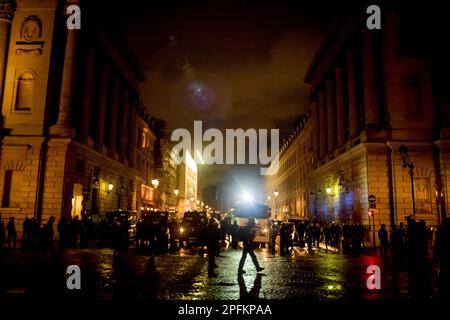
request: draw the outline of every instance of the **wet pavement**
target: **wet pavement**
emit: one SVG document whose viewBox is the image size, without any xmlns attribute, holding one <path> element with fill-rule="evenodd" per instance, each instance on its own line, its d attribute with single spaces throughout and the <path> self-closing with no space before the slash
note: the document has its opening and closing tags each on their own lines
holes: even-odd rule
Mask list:
<svg viewBox="0 0 450 320">
<path fill-rule="evenodd" d="M 238 275 L 237 270 L 242 251 L 240 249 L 223 251 L 216 259 L 218 277 L 208 278 L 208 257 L 199 255 L 195 250 L 183 250 L 174 254 L 152 255 L 140 255 L 132 250 L 129 254 L 121 254 L 115 257 L 111 249 L 90 248 L 88 249 L 69 249 L 59 254 L 42 253 L 38 251 L 4 250 L 0 259 L 0 292 L 3 297 L 12 298 L 34 297 L 79 298 L 98 300 L 130 299 L 137 300 L 230 300 L 251 298 L 270 299 L 310 299 L 318 301 L 345 301 L 408 298 L 408 282 L 406 261 L 394 266 L 391 259 L 382 259 L 378 256 L 355 256 L 326 252 L 320 249 L 310 253 L 303 249 L 295 249 L 290 256 L 272 256 L 264 249 L 256 251 L 259 262 L 266 269 L 258 275 L 250 258 L 247 258 L 244 275 Z M 81 270 L 81 290 L 68 290 L 66 286 L 66 268 L 70 265 L 78 265 Z M 365 271 L 369 265 L 378 265 L 381 270 L 381 290 L 369 290 L 365 284 L 369 276 Z"/>
</svg>

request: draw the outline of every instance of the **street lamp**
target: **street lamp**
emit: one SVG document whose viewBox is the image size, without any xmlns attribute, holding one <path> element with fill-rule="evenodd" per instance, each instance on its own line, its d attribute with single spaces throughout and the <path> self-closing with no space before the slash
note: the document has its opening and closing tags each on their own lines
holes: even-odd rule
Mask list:
<svg viewBox="0 0 450 320">
<path fill-rule="evenodd" d="M 153 179 L 152 181 L 151 179 L 152 186 L 156 189 L 159 185 L 159 180 L 157 179 Z"/>
<path fill-rule="evenodd" d="M 412 203 L 413 215 L 414 220 L 415 218 L 415 205 L 414 184 L 414 167 L 413 163 L 409 160 L 409 156 L 408 149 L 405 145 L 401 145 L 398 151 L 399 151 L 402 161 L 402 167 L 404 168 L 408 168 L 408 172 L 410 176 L 411 180 Z"/>
<path fill-rule="evenodd" d="M 276 188 L 274 191 L 274 200 L 275 198 L 274 202 L 275 219 L 277 219 L 277 198 L 279 194 L 279 193 Z"/>
</svg>

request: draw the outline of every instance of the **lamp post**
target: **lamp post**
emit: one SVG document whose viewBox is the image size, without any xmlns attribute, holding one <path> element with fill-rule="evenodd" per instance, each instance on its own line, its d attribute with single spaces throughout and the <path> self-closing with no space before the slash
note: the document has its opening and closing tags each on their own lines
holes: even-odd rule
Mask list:
<svg viewBox="0 0 450 320">
<path fill-rule="evenodd" d="M 277 219 L 277 197 L 279 193 L 276 188 L 274 191 L 274 201 L 275 209 L 274 207 L 275 211 L 275 219 Z"/>
<path fill-rule="evenodd" d="M 401 145 L 398 151 L 399 151 L 402 161 L 402 167 L 404 168 L 408 168 L 408 172 L 410 176 L 411 182 L 412 201 L 413 217 L 415 221 L 415 205 L 414 184 L 414 167 L 413 163 L 409 160 L 409 156 L 408 149 L 405 145 Z"/>
<path fill-rule="evenodd" d="M 375 232 L 376 234 L 375 225 L 375 221 L 374 212 L 373 210 L 369 210 L 368 214 L 369 216 L 369 226 L 370 224 L 370 217 L 372 217 L 372 222 L 373 240 L 373 245 L 374 253 L 376 256 L 376 242 L 375 244 L 376 239 Z"/>
<path fill-rule="evenodd" d="M 156 207 L 158 207 L 157 194 L 156 189 L 157 189 L 159 185 L 159 181 L 158 179 L 155 179 L 151 180 L 151 183 L 155 190 L 154 193 L 155 203 Z"/>
</svg>

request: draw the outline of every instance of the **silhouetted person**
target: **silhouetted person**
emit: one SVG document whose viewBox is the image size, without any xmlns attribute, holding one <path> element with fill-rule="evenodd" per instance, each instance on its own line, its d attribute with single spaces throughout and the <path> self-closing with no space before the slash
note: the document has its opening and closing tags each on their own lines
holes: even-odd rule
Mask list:
<svg viewBox="0 0 450 320">
<path fill-rule="evenodd" d="M 276 241 L 277 233 L 277 228 L 274 222 L 275 221 L 271 221 L 270 225 L 269 244 L 269 250 L 272 255 L 275 255 L 276 251 Z"/>
<path fill-rule="evenodd" d="M 328 251 L 328 247 L 331 243 L 331 234 L 330 229 L 328 225 L 325 225 L 323 228 L 322 232 L 323 232 L 324 241 L 326 249 L 326 253 Z"/>
<path fill-rule="evenodd" d="M 286 255 L 288 252 L 288 240 L 289 234 L 288 225 L 285 223 L 283 223 L 280 229 L 280 255 Z"/>
<path fill-rule="evenodd" d="M 408 241 L 408 286 L 411 296 L 415 298 L 427 298 L 430 293 L 430 268 L 428 258 L 428 233 L 424 221 L 416 222 L 413 218 L 408 218 L 408 229 L 407 233 Z"/>
<path fill-rule="evenodd" d="M 318 223 L 317 222 L 314 226 L 313 231 L 313 247 L 314 245 L 318 248 L 319 248 L 320 242 L 321 229 Z"/>
<path fill-rule="evenodd" d="M 439 288 L 439 295 L 441 298 L 450 299 L 450 218 L 445 218 L 442 223 L 438 230 L 434 250 L 434 256 L 437 261 L 439 265 L 439 276 L 438 280 Z"/>
<path fill-rule="evenodd" d="M 53 251 L 54 231 L 54 230 L 53 226 L 55 221 L 55 217 L 53 216 L 51 216 L 48 221 L 45 227 L 45 234 L 44 238 L 46 242 L 45 244 L 45 248 L 51 251 Z"/>
<path fill-rule="evenodd" d="M 393 226 L 393 230 L 391 231 L 390 240 L 392 257 L 393 257 L 395 263 L 398 263 L 401 256 L 402 246 L 400 233 L 397 227 L 398 226 Z"/>
<path fill-rule="evenodd" d="M 208 276 L 213 277 L 217 276 L 214 270 L 217 266 L 215 262 L 215 258 L 217 251 L 218 245 L 220 238 L 220 234 L 219 223 L 216 218 L 211 218 L 206 226 L 205 235 L 206 244 L 208 249 Z"/>
<path fill-rule="evenodd" d="M 5 228 L 1 215 L 0 216 L 0 252 L 6 240 L 6 232 Z"/>
<path fill-rule="evenodd" d="M 256 234 L 255 226 L 256 224 L 256 219 L 251 216 L 248 220 L 247 226 L 243 228 L 242 233 L 243 251 L 242 256 L 240 260 L 239 266 L 238 273 L 246 273 L 243 269 L 247 255 L 248 253 L 251 257 L 257 271 L 259 272 L 265 269 L 260 267 L 256 256 L 254 252 L 253 245 L 253 241 Z"/>
<path fill-rule="evenodd" d="M 60 250 L 66 247 L 69 241 L 69 227 L 67 223 L 67 219 L 63 216 L 59 221 L 57 227 L 59 238 L 59 245 L 58 245 Z"/>
<path fill-rule="evenodd" d="M 81 225 L 78 215 L 77 214 L 72 221 L 70 226 L 72 238 L 72 244 L 74 248 L 77 248 L 78 246 L 78 241 L 80 233 Z"/>
<path fill-rule="evenodd" d="M 32 237 L 34 245 L 35 244 L 39 241 L 41 232 L 40 227 L 40 225 L 37 220 L 33 217 L 31 220 Z"/>
<path fill-rule="evenodd" d="M 258 273 L 254 281 L 254 282 L 253 286 L 249 292 L 248 293 L 247 288 L 242 273 L 238 273 L 238 282 L 240 290 L 240 300 L 249 300 L 258 299 L 260 294 L 262 278 L 262 274 Z"/>
<path fill-rule="evenodd" d="M 33 222 L 27 216 L 23 222 L 23 243 L 24 247 L 30 247 L 32 243 L 32 242 Z"/>
<path fill-rule="evenodd" d="M 237 220 L 234 220 L 233 224 L 231 226 L 231 238 L 232 236 L 231 245 L 232 249 L 237 249 L 239 238 L 238 240 L 238 235 L 239 227 L 237 223 Z"/>
<path fill-rule="evenodd" d="M 350 245 L 352 234 L 352 227 L 349 223 L 345 223 L 342 230 L 343 236 L 343 253 L 348 253 L 350 249 Z"/>
<path fill-rule="evenodd" d="M 11 216 L 6 228 L 8 233 L 7 238 L 7 246 L 8 248 L 15 247 L 17 238 L 17 234 L 15 226 L 15 218 Z"/>
<path fill-rule="evenodd" d="M 312 224 L 308 223 L 305 227 L 305 238 L 309 253 L 310 252 L 312 252 L 313 242 L 313 238 L 314 228 Z"/>
<path fill-rule="evenodd" d="M 388 256 L 387 255 L 388 248 L 389 246 L 388 235 L 385 224 L 381 224 L 380 228 L 378 232 L 378 236 L 380 241 L 380 253 L 382 257 Z"/>
</svg>

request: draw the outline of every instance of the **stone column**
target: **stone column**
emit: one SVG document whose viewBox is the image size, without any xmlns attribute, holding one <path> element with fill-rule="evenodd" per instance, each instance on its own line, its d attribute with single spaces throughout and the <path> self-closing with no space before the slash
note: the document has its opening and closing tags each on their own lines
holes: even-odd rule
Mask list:
<svg viewBox="0 0 450 320">
<path fill-rule="evenodd" d="M 334 85 L 333 81 L 326 81 L 326 90 L 327 94 L 326 98 L 327 118 L 327 125 L 328 141 L 327 139 L 328 147 L 328 154 L 333 153 L 336 148 L 336 116 L 334 98 Z"/>
<path fill-rule="evenodd" d="M 90 120 L 92 104 L 93 86 L 94 70 L 95 56 L 95 52 L 91 47 L 88 52 L 86 63 L 86 72 L 84 80 L 83 102 L 82 107 L 82 133 L 84 138 L 85 138 L 88 145 L 92 146 L 92 141 L 89 134 L 90 130 Z"/>
<path fill-rule="evenodd" d="M 100 152 L 105 153 L 104 142 L 105 121 L 106 113 L 106 106 L 108 91 L 109 67 L 108 65 L 104 65 L 102 71 L 101 77 L 99 98 L 98 107 L 98 112 L 97 135 L 97 143 Z"/>
<path fill-rule="evenodd" d="M 377 127 L 379 123 L 379 119 L 378 108 L 379 108 L 378 91 L 376 85 L 376 74 L 374 57 L 373 48 L 373 44 L 371 36 L 371 32 L 367 29 L 363 29 L 362 34 L 362 52 L 363 74 L 364 102 L 365 127 Z"/>
<path fill-rule="evenodd" d="M 315 163 L 319 160 L 320 152 L 320 145 L 319 141 L 320 133 L 319 106 L 317 102 L 313 102 L 312 105 L 313 119 L 313 151 L 314 163 Z"/>
<path fill-rule="evenodd" d="M 326 156 L 327 148 L 327 118 L 326 113 L 325 94 L 324 92 L 320 92 L 318 93 L 319 97 L 319 128 L 320 132 L 319 139 L 320 139 L 319 158 L 322 159 Z"/>
<path fill-rule="evenodd" d="M 128 159 L 128 165 L 131 167 L 135 167 L 135 141 L 136 119 L 136 112 L 137 114 L 136 105 L 137 101 L 133 101 L 129 109 L 130 111 L 128 137 L 127 149 Z"/>
<path fill-rule="evenodd" d="M 75 29 L 67 29 L 67 34 L 65 48 L 65 52 L 61 85 L 60 99 L 59 106 L 57 123 L 50 128 L 50 134 L 65 137 L 74 137 L 74 130 L 71 126 L 71 110 L 73 101 L 74 85 L 76 69 L 76 64 L 75 66 L 79 30 Z"/>
<path fill-rule="evenodd" d="M 348 88 L 349 124 L 349 140 L 351 141 L 359 135 L 360 125 L 360 117 L 357 97 L 356 78 L 355 63 L 353 50 L 347 50 L 347 82 Z"/>
<path fill-rule="evenodd" d="M 123 103 L 121 119 L 120 132 L 120 145 L 119 158 L 120 162 L 125 163 L 126 163 L 127 157 L 126 155 L 127 151 L 128 135 L 129 113 L 129 93 L 128 89 L 124 89 L 123 96 Z"/>
<path fill-rule="evenodd" d="M 341 67 L 337 67 L 335 70 L 336 84 L 336 122 L 337 126 L 336 130 L 337 142 L 337 146 L 338 148 L 344 145 L 345 141 L 345 137 L 346 123 L 344 107 L 345 102 L 344 99 L 343 71 Z"/>
<path fill-rule="evenodd" d="M 110 122 L 109 128 L 108 151 L 108 156 L 109 156 L 117 160 L 118 158 L 116 147 L 117 137 L 118 115 L 119 100 L 120 80 L 119 78 L 115 78 L 113 82 L 111 106 L 111 112 L 109 120 Z"/>
<path fill-rule="evenodd" d="M 3 94 L 3 90 L 4 80 L 7 62 L 8 47 L 9 43 L 11 23 L 14 15 L 15 10 L 15 6 L 13 1 L 9 0 L 0 0 L 0 103 L 2 103 Z"/>
</svg>

